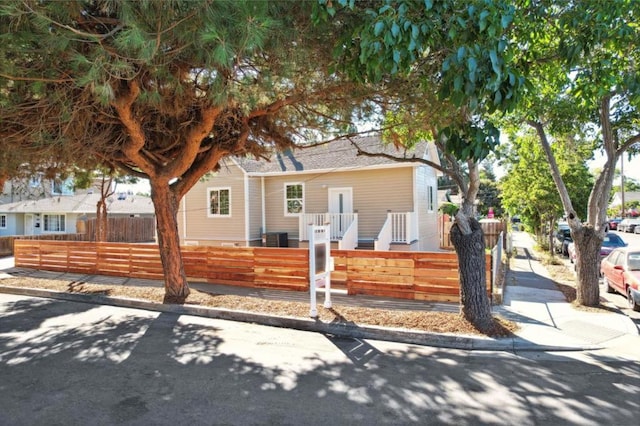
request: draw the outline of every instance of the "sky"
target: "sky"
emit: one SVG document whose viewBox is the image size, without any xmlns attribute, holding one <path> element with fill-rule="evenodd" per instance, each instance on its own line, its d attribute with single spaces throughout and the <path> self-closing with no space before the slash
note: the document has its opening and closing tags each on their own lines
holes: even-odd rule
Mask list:
<svg viewBox="0 0 640 426">
<path fill-rule="evenodd" d="M 640 182 L 640 156 L 636 156 L 629 161 L 625 153 L 623 161 L 624 176 L 632 178 Z M 605 160 L 600 154 L 596 154 L 596 158 L 589 163 L 589 168 L 592 170 L 603 167 Z M 621 168 L 621 160 L 618 160 L 616 166 L 617 170 Z M 619 178 L 615 181 L 619 183 Z"/>
</svg>

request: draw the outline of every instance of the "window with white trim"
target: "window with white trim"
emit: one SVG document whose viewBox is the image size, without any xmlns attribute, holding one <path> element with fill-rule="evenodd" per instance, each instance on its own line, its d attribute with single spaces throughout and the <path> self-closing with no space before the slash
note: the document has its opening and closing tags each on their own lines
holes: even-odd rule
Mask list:
<svg viewBox="0 0 640 426">
<path fill-rule="evenodd" d="M 29 182 L 29 186 L 32 188 L 36 188 L 40 186 L 42 182 L 41 181 L 41 177 L 38 175 L 34 175 L 30 177 Z"/>
<path fill-rule="evenodd" d="M 230 192 L 230 188 L 208 188 L 208 216 L 212 217 L 231 216 L 230 203 L 231 205 Z"/>
<path fill-rule="evenodd" d="M 62 214 L 43 214 L 44 229 L 43 227 L 44 232 L 65 232 L 66 228 L 65 229 L 66 219 L 66 215 Z"/>
<path fill-rule="evenodd" d="M 7 215 L 1 214 L 0 215 L 0 229 L 6 229 L 7 227 Z"/>
<path fill-rule="evenodd" d="M 301 183 L 297 183 L 293 184 L 285 184 L 285 216 L 290 216 L 299 214 L 304 213 L 304 185 Z"/>
<path fill-rule="evenodd" d="M 63 181 L 56 178 L 52 183 L 52 195 L 74 195 L 74 183 L 72 178 L 68 178 Z"/>
</svg>

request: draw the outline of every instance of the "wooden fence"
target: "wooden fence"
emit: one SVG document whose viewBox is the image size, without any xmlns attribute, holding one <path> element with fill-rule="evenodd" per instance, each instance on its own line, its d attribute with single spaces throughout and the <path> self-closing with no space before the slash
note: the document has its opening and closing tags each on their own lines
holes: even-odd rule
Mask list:
<svg viewBox="0 0 640 426">
<path fill-rule="evenodd" d="M 430 301 L 447 301 L 452 302 L 459 301 L 459 276 L 457 255 L 453 252 L 411 252 L 389 251 L 347 251 L 333 250 L 331 254 L 334 259 L 335 269 L 332 273 L 332 283 L 345 283 L 349 295 L 361 294 Z M 487 270 L 485 283 L 489 295 L 491 291 L 491 255 L 485 255 L 485 262 Z"/>
<path fill-rule="evenodd" d="M 154 242 L 156 225 L 154 218 L 148 217 L 117 217 L 115 218 L 108 218 L 108 232 L 107 241 L 112 242 L 126 242 L 131 243 Z M 76 227 L 79 233 L 73 234 L 57 234 L 21 235 L 0 237 L 0 256 L 8 256 L 14 254 L 14 241 L 20 239 L 70 241 L 95 241 L 96 218 L 86 220 L 78 220 Z"/>
<path fill-rule="evenodd" d="M 155 218 L 151 217 L 108 217 L 108 224 L 107 228 L 108 232 L 107 237 L 107 242 L 126 242 L 130 243 L 145 242 L 151 242 L 155 241 L 155 235 L 156 225 Z M 85 236 L 85 241 L 96 241 L 96 217 L 91 219 L 79 220 L 77 224 L 78 232 L 83 232 Z"/>
<path fill-rule="evenodd" d="M 485 246 L 488 248 L 492 248 L 497 244 L 497 240 L 502 232 L 506 233 L 507 230 L 506 225 L 506 221 L 500 220 L 501 221 L 489 222 L 480 222 L 482 228 L 484 233 Z M 450 232 L 453 223 L 448 215 L 441 215 L 439 219 L 440 245 L 441 248 L 453 249 L 453 244 L 451 243 Z"/>
<path fill-rule="evenodd" d="M 17 240 L 46 240 L 69 241 L 84 241 L 85 237 L 83 234 L 48 234 L 44 235 L 28 235 L 8 236 L 0 237 L 0 256 L 9 256 L 14 254 L 14 242 Z"/>
<path fill-rule="evenodd" d="M 458 263 L 455 253 L 441 252 L 357 251 L 332 250 L 331 254 L 334 259 L 335 269 L 332 273 L 332 285 L 346 286 L 349 295 L 361 294 L 431 301 L 459 301 Z M 221 284 L 300 291 L 309 291 L 307 249 L 255 247 L 234 248 L 226 247 L 183 246 L 182 251 L 186 273 L 189 279 Z M 163 274 L 157 245 L 112 243 L 76 242 L 72 244 L 55 241 L 38 241 L 16 240 L 15 245 L 15 266 L 55 271 L 120 276 L 136 278 L 163 279 Z M 491 255 L 486 255 L 487 273 L 486 284 L 489 295 L 491 291 Z"/>
</svg>

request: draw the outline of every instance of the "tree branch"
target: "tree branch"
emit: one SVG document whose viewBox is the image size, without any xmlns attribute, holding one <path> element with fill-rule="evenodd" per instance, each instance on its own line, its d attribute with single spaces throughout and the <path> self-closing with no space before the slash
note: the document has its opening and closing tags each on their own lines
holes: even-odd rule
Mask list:
<svg viewBox="0 0 640 426">
<path fill-rule="evenodd" d="M 577 223 L 576 227 L 580 227 L 581 223 L 574 209 L 565 184 L 562 178 L 556 161 L 551 149 L 543 124 L 537 121 L 531 120 L 527 120 L 528 124 L 535 129 L 539 137 L 540 142 L 550 167 L 552 177 L 557 187 L 565 212 L 568 216 L 568 220 Z"/>
<path fill-rule="evenodd" d="M 128 91 L 123 95 L 117 98 L 112 104 L 116 111 L 122 123 L 128 132 L 128 138 L 124 143 L 122 151 L 126 157 L 144 172 L 150 176 L 156 176 L 156 171 L 153 163 L 148 160 L 141 152 L 144 146 L 146 139 L 141 123 L 133 116 L 132 107 L 140 92 L 140 88 L 138 82 L 134 80 L 128 83 Z"/>
</svg>

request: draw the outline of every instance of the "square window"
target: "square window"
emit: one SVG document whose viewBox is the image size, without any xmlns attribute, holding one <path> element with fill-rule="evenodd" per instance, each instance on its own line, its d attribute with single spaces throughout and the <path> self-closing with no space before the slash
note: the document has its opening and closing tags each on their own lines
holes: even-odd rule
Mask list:
<svg viewBox="0 0 640 426">
<path fill-rule="evenodd" d="M 285 215 L 295 215 L 300 214 L 304 212 L 304 191 L 303 184 L 285 184 Z"/>
<path fill-rule="evenodd" d="M 43 218 L 44 224 L 44 232 L 65 232 L 65 227 L 66 219 L 65 215 L 61 214 L 45 214 Z"/>
<path fill-rule="evenodd" d="M 208 217 L 225 216 L 230 216 L 230 189 L 226 188 L 212 188 L 208 190 Z"/>
<path fill-rule="evenodd" d="M 35 176 L 31 176 L 29 180 L 29 186 L 32 188 L 36 188 L 40 186 L 41 184 L 41 177 L 38 175 L 33 175 Z"/>
<path fill-rule="evenodd" d="M 56 179 L 52 182 L 52 195 L 74 195 L 74 183 L 72 178 L 68 178 L 63 181 Z"/>
</svg>

